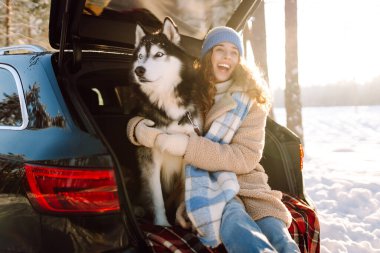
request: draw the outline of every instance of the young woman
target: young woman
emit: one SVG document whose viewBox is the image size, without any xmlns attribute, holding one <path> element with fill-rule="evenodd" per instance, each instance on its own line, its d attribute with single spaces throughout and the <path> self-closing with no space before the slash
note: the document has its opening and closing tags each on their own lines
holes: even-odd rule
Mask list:
<svg viewBox="0 0 380 253">
<path fill-rule="evenodd" d="M 291 217 L 289 212 L 281 201 L 282 196 L 281 192 L 272 190 L 268 184 L 268 177 L 259 162 L 262 155 L 264 146 L 266 117 L 270 106 L 265 90 L 264 83 L 260 76 L 256 76 L 244 66 L 241 59 L 243 48 L 239 35 L 233 29 L 226 27 L 215 27 L 206 36 L 201 51 L 199 68 L 202 98 L 202 109 L 204 116 L 204 132 L 208 131 L 215 120 L 236 106 L 232 95 L 237 92 L 246 94 L 250 99 L 252 103 L 248 112 L 241 122 L 228 143 L 222 143 L 215 142 L 204 136 L 198 136 L 194 134 L 189 136 L 160 133 L 143 120 L 138 122 L 131 120 L 128 125 L 128 137 L 136 143 L 143 145 L 157 146 L 175 155 L 183 156 L 186 163 L 210 172 L 223 171 L 228 171 L 236 174 L 240 189 L 236 197 L 228 201 L 223 209 L 220 226 L 220 238 L 228 252 L 299 252 L 298 247 L 291 237 L 287 229 L 291 222 Z M 183 206 L 177 213 L 177 219 L 182 227 L 188 227 Z M 175 147 L 168 144 L 174 140 L 180 144 Z"/>
</svg>

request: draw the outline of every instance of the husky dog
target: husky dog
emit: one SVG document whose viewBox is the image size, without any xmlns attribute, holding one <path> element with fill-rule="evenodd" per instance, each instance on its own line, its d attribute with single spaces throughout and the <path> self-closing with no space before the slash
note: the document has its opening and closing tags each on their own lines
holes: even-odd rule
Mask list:
<svg viewBox="0 0 380 253">
<path fill-rule="evenodd" d="M 137 114 L 153 121 L 156 127 L 168 133 L 182 133 L 189 134 L 197 130 L 196 125 L 201 123 L 198 109 L 194 100 L 199 98 L 195 84 L 195 73 L 193 65 L 194 59 L 183 51 L 179 44 L 180 38 L 177 28 L 171 19 L 167 17 L 164 21 L 161 31 L 154 33 L 147 32 L 138 24 L 136 28 L 136 39 L 132 65 L 132 74 L 134 81 L 137 85 L 137 92 L 140 105 Z M 144 204 L 144 208 L 149 210 L 152 214 L 156 225 L 170 226 L 165 208 L 175 210 L 184 198 L 184 166 L 182 157 L 173 156 L 156 148 L 150 148 L 139 146 L 137 150 L 137 159 L 141 172 L 142 188 L 140 198 Z M 172 203 L 168 203 L 170 198 Z"/>
</svg>

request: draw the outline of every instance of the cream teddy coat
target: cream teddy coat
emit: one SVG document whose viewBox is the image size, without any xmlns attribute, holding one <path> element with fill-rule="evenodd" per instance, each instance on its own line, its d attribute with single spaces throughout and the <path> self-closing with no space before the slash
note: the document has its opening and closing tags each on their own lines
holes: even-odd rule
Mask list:
<svg viewBox="0 0 380 253">
<path fill-rule="evenodd" d="M 254 102 L 253 106 L 232 139 L 230 144 L 219 144 L 201 136 L 194 134 L 190 135 L 184 158 L 185 162 L 199 168 L 209 171 L 217 171 L 224 170 L 236 173 L 240 187 L 238 195 L 243 202 L 245 206 L 247 213 L 255 220 L 270 216 L 278 218 L 284 222 L 289 227 L 291 223 L 291 217 L 290 213 L 281 201 L 282 193 L 271 189 L 268 183 L 268 177 L 263 167 L 259 164 L 263 151 L 265 139 L 265 128 L 267 112 Z M 208 130 L 215 119 L 236 106 L 236 102 L 232 98 L 231 93 L 235 91 L 244 91 L 244 87 L 232 85 L 226 93 L 212 107 L 206 117 L 204 127 L 204 133 Z M 137 141 L 134 137 L 134 129 L 137 124 L 142 118 L 136 117 L 131 119 L 128 124 L 127 131 L 128 138 L 135 144 L 139 145 Z"/>
</svg>

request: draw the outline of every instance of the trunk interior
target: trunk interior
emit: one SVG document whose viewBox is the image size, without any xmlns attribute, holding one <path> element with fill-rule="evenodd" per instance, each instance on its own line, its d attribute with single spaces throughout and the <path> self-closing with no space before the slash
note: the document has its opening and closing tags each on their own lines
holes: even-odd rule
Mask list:
<svg viewBox="0 0 380 253">
<path fill-rule="evenodd" d="M 131 54 L 115 54 L 97 53 L 94 52 L 90 53 L 83 53 L 79 71 L 72 71 L 72 62 L 70 54 L 65 55 L 65 71 L 69 72 L 69 80 L 65 85 L 71 86 L 64 89 L 62 80 L 60 84 L 66 103 L 78 126 L 91 133 L 96 134 L 93 130 L 94 121 L 116 156 L 121 167 L 124 175 L 125 184 L 131 201 L 135 201 L 134 197 L 139 189 L 139 174 L 135 157 L 135 149 L 134 145 L 130 143 L 126 136 L 126 127 L 129 120 L 134 114 L 134 109 L 136 105 L 136 101 L 133 95 L 133 87 L 130 82 L 128 76 L 129 74 Z M 88 119 L 79 116 L 77 107 L 73 105 L 73 100 L 79 100 L 84 110 L 85 115 L 92 115 Z"/>
</svg>

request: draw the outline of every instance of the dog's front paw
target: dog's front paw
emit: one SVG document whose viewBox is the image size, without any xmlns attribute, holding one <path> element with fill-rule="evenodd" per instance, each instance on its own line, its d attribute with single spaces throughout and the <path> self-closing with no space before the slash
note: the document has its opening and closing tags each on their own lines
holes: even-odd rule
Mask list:
<svg viewBox="0 0 380 253">
<path fill-rule="evenodd" d="M 160 150 L 163 152 L 166 152 L 172 155 L 177 156 L 184 156 L 184 155 L 186 151 L 189 140 L 189 136 L 185 134 L 181 134 L 179 133 L 177 134 L 162 134 L 158 135 L 155 142 L 155 146 Z"/>
<path fill-rule="evenodd" d="M 171 227 L 171 225 L 166 218 L 162 219 L 163 218 L 159 219 L 161 218 L 155 218 L 154 224 L 160 226 Z"/>
</svg>

